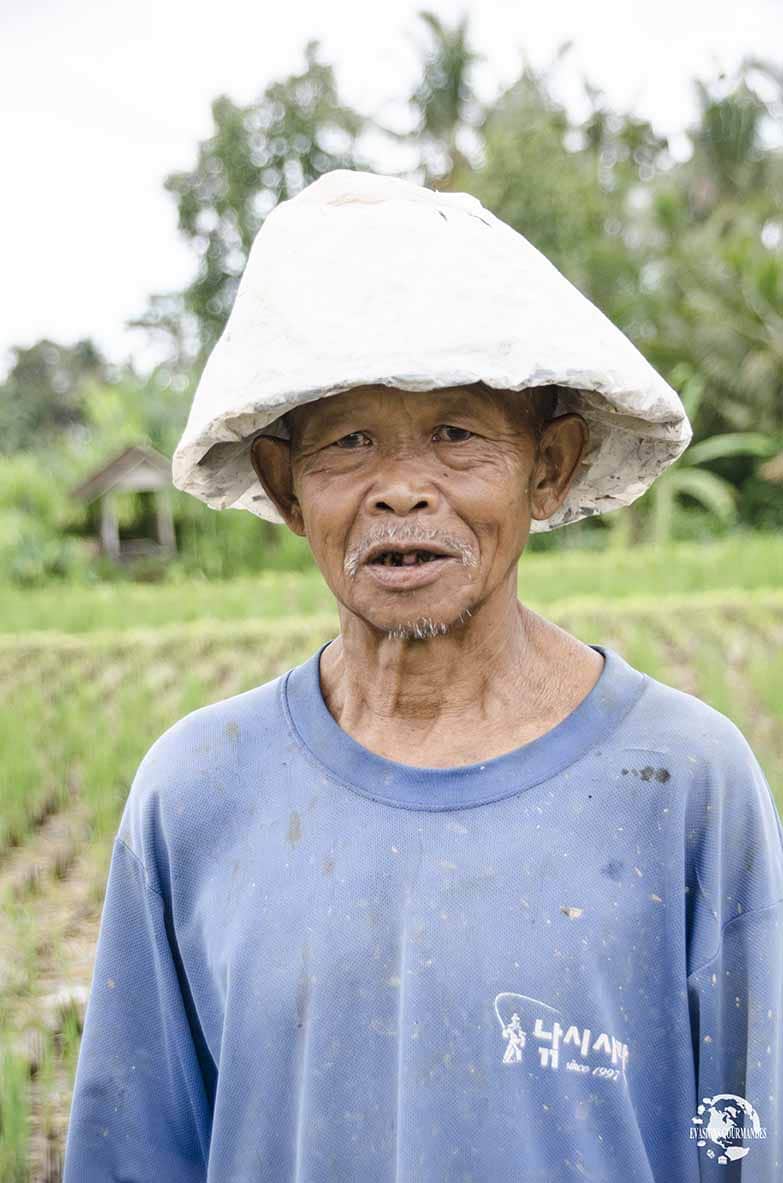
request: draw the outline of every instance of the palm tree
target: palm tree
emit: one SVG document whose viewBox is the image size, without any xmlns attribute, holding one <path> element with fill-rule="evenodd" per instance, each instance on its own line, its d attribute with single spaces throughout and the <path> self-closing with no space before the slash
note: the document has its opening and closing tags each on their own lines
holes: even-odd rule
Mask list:
<svg viewBox="0 0 783 1183">
<path fill-rule="evenodd" d="M 700 227 L 692 231 L 678 261 L 680 297 L 662 310 L 661 329 L 668 342 L 704 376 L 709 385 L 708 430 L 714 431 L 724 425 L 739 432 L 754 427 L 769 432 L 783 428 L 783 260 L 780 251 L 764 246 L 764 222 L 749 211 L 727 231 L 721 222 L 722 206 Z"/>
<path fill-rule="evenodd" d="M 464 16 L 458 24 L 449 29 L 433 11 L 420 11 L 418 15 L 427 26 L 432 39 L 432 45 L 425 59 L 420 80 L 410 100 L 419 116 L 415 129 L 401 137 L 418 142 L 423 147 L 426 185 L 435 185 L 440 189 L 449 189 L 457 171 L 470 166 L 458 142 L 461 130 L 467 127 L 477 127 L 483 119 L 483 112 L 470 82 L 470 75 L 475 64 L 485 56 L 473 51 L 468 44 L 468 17 Z"/>
<path fill-rule="evenodd" d="M 778 433 L 783 427 L 783 261 L 780 246 L 783 235 L 783 154 L 764 145 L 764 130 L 773 118 L 773 104 L 763 102 L 748 83 L 763 74 L 783 98 L 783 72 L 748 59 L 729 93 L 699 84 L 702 111 L 698 126 L 690 132 L 694 147 L 693 158 L 656 186 L 646 246 L 658 276 L 647 292 L 648 319 L 655 327 L 654 337 L 648 336 L 650 359 L 664 373 L 683 360 L 706 381 L 707 389 L 701 408 L 701 431 L 705 436 L 750 432 Z"/>
</svg>

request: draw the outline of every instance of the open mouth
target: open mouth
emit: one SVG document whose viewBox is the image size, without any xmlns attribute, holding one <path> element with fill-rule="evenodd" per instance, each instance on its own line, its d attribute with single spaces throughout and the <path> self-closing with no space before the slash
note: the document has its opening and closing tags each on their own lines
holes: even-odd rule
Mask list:
<svg viewBox="0 0 783 1183">
<path fill-rule="evenodd" d="M 387 551 L 377 556 L 369 562 L 374 565 L 397 566 L 412 566 L 445 559 L 449 556 L 426 551 L 403 552 Z"/>
</svg>

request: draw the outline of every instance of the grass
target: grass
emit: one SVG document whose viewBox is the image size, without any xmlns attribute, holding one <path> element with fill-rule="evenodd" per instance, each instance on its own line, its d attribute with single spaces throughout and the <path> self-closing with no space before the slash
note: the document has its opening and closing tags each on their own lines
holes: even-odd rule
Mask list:
<svg viewBox="0 0 783 1183">
<path fill-rule="evenodd" d="M 0 1033 L 0 1178 L 6 1183 L 26 1183 L 29 1177 L 27 1169 L 27 1150 L 29 1131 L 28 1119 L 29 1115 L 26 1098 L 26 1064 L 8 1047 Z"/>
</svg>

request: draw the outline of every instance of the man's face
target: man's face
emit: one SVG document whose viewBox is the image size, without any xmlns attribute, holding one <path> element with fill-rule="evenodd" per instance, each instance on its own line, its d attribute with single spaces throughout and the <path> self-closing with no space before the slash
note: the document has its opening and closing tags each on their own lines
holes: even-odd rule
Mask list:
<svg viewBox="0 0 783 1183">
<path fill-rule="evenodd" d="M 582 449 L 584 421 L 577 415 L 564 416 L 548 427 L 539 442 L 531 397 L 473 387 L 413 392 L 366 386 L 295 408 L 289 417 L 293 436 L 290 444 L 258 436 L 253 445 L 253 463 L 260 480 L 292 529 L 307 536 L 317 563 L 335 597 L 345 608 L 387 634 L 408 638 L 443 634 L 461 623 L 503 583 L 511 580 L 516 593 L 516 565 L 528 539 L 531 517 L 548 517 L 562 501 Z M 372 562 L 371 548 L 388 545 L 444 550 L 446 556 L 412 566 Z"/>
</svg>

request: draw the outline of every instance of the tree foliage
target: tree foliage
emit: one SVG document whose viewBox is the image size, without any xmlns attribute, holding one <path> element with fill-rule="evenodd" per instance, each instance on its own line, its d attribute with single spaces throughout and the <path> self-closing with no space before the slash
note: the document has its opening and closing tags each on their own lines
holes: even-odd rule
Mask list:
<svg viewBox="0 0 783 1183">
<path fill-rule="evenodd" d="M 43 436 L 54 438 L 61 432 L 71 429 L 84 422 L 81 399 L 85 381 L 90 378 L 109 381 L 111 367 L 91 339 L 83 339 L 70 346 L 58 344 L 48 339 L 42 339 L 29 348 L 16 347 L 12 350 L 13 361 L 6 379 L 0 386 L 0 454 L 8 455 L 29 448 Z"/>
<path fill-rule="evenodd" d="M 224 94 L 212 102 L 213 134 L 199 146 L 197 162 L 192 170 L 169 174 L 164 186 L 177 202 L 179 229 L 191 245 L 199 261 L 196 276 L 183 293 L 162 293 L 153 298 L 149 312 L 135 324 L 170 331 L 181 350 L 190 354 L 195 365 L 203 361 L 220 334 L 231 309 L 252 242 L 268 213 L 281 201 L 287 200 L 321 175 L 337 168 L 367 167 L 358 152 L 357 139 L 367 121 L 340 101 L 332 67 L 319 59 L 319 43 L 312 39 L 305 47 L 305 70 L 268 86 L 257 101 L 242 107 Z"/>
<path fill-rule="evenodd" d="M 690 156 L 676 160 L 665 137 L 648 121 L 611 107 L 598 87 L 583 79 L 587 113 L 577 120 L 556 96 L 556 76 L 572 45 L 562 43 L 545 69 L 535 70 L 523 59 L 517 79 L 489 102 L 478 97 L 475 71 L 480 61 L 466 16 L 451 25 L 429 10 L 419 12 L 420 70 L 407 96 L 411 131 L 393 131 L 343 102 L 332 67 L 322 59 L 318 41 L 306 43 L 302 70 L 267 85 L 255 101 L 243 106 L 223 94 L 212 103 L 213 132 L 198 146 L 193 169 L 170 174 L 164 185 L 177 206 L 179 230 L 193 249 L 195 276 L 183 290 L 156 293 L 133 324 L 166 340 L 170 358 L 146 378 L 111 367 L 88 339 L 67 347 L 46 340 L 15 352 L 15 362 L 0 389 L 0 436 L 4 453 L 23 453 L 59 438 L 91 455 L 142 435 L 169 453 L 178 439 L 197 378 L 229 315 L 253 240 L 269 211 L 333 168 L 358 168 L 391 173 L 387 155 L 402 141 L 415 148 L 416 162 L 404 175 L 437 188 L 470 192 L 524 235 L 624 331 L 691 406 L 695 440 L 680 462 L 632 507 L 542 538 L 541 546 L 565 545 L 562 535 L 610 528 L 615 542 L 651 533 L 663 538 L 696 506 L 726 528 L 741 512 L 776 521 L 772 493 L 754 473 L 759 458 L 783 440 L 783 70 L 757 58 L 745 59 L 733 74 L 695 82 L 698 112 L 689 132 Z M 215 550 L 225 519 L 185 498 L 175 511 L 189 536 L 213 539 L 202 569 L 229 570 L 229 541 L 222 555 Z M 250 520 L 242 552 L 251 553 L 259 524 Z M 267 547 L 279 532 L 273 528 L 261 534 Z M 237 540 L 226 525 L 224 533 L 236 552 Z"/>
</svg>

